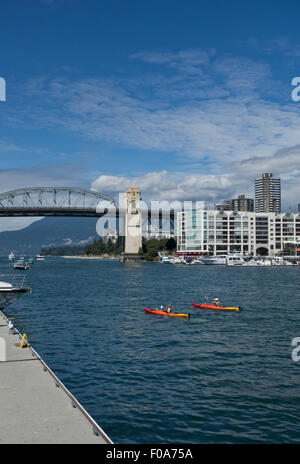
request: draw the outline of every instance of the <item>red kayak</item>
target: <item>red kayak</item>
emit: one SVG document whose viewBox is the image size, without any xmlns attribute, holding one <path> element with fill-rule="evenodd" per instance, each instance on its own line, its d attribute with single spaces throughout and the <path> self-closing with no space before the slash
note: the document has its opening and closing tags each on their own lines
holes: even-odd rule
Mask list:
<svg viewBox="0 0 300 464">
<path fill-rule="evenodd" d="M 200 304 L 192 303 L 193 306 L 205 309 L 222 310 L 240 311 L 240 307 L 225 307 L 217 306 L 210 304 Z"/>
<path fill-rule="evenodd" d="M 152 309 L 144 308 L 145 311 L 153 314 L 165 316 L 171 316 L 178 317 L 189 318 L 190 316 L 190 314 L 178 313 L 169 312 L 169 313 L 165 311 L 156 309 Z"/>
</svg>

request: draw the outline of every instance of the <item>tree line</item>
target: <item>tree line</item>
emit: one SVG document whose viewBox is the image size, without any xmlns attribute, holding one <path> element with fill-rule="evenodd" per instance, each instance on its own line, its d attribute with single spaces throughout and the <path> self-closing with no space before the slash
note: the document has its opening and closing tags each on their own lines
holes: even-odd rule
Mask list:
<svg viewBox="0 0 300 464">
<path fill-rule="evenodd" d="M 100 256 L 106 254 L 112 256 L 119 256 L 124 250 L 125 242 L 124 237 L 118 237 L 114 242 L 110 239 L 106 240 L 102 238 L 96 239 L 90 244 L 83 247 L 81 246 L 73 246 L 43 247 L 40 253 L 44 255 L 57 256 Z M 152 261 L 157 259 L 159 255 L 159 252 L 173 253 L 176 249 L 176 241 L 172 238 L 168 239 L 164 238 L 160 239 L 153 238 L 149 240 L 143 238 L 142 242 L 142 246 L 139 250 L 139 255 L 144 257 L 148 261 Z"/>
</svg>

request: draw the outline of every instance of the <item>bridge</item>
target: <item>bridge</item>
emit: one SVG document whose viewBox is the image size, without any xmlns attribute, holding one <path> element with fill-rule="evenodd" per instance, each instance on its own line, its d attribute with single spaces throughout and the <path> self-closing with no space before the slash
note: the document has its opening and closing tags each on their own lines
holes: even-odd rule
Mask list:
<svg viewBox="0 0 300 464">
<path fill-rule="evenodd" d="M 141 197 L 140 188 L 128 188 L 125 194 L 125 201 L 121 208 L 115 199 L 108 195 L 94 191 L 84 189 L 67 187 L 31 187 L 13 190 L 0 194 L 0 217 L 37 217 L 41 216 L 82 217 L 105 217 L 114 221 L 115 228 L 120 233 L 120 220 L 123 221 L 125 240 L 125 254 L 132 256 L 136 255 L 142 243 L 142 235 L 162 235 L 164 227 L 168 231 L 170 236 L 174 235 L 175 227 L 175 210 L 168 211 L 144 209 L 140 207 Z"/>
<path fill-rule="evenodd" d="M 107 213 L 109 208 L 118 209 L 118 204 L 115 199 L 107 195 L 86 189 L 57 187 L 32 187 L 30 188 L 23 188 L 0 194 L 0 217 L 41 216 L 71 216 L 100 217 Z M 101 202 L 107 203 L 107 208 L 97 209 L 97 207 Z"/>
</svg>

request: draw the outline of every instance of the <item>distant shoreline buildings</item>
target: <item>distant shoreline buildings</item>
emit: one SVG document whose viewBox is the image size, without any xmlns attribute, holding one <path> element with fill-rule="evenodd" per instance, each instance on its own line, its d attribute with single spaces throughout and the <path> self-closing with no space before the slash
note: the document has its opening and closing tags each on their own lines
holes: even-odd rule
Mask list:
<svg viewBox="0 0 300 464">
<path fill-rule="evenodd" d="M 281 192 L 280 179 L 274 178 L 272 173 L 264 173 L 261 178 L 255 180 L 255 199 L 247 198 L 243 194 L 234 199 L 225 201 L 213 210 L 206 209 L 178 212 L 177 217 L 177 253 L 188 254 L 206 254 L 213 255 L 234 253 L 250 255 L 273 255 L 284 251 L 300 244 L 300 213 L 281 213 Z"/>
<path fill-rule="evenodd" d="M 223 203 L 216 206 L 216 209 L 220 211 L 254 211 L 254 200 L 250 198 L 246 198 L 245 195 L 239 195 L 236 199 L 228 200 L 223 201 Z"/>
<path fill-rule="evenodd" d="M 255 194 L 255 199 L 245 197 L 245 195 L 238 195 L 237 199 L 228 200 L 224 200 L 223 203 L 216 205 L 216 209 L 220 211 L 234 211 L 263 212 L 270 213 L 268 212 L 281 213 L 281 183 L 280 178 L 274 178 L 272 173 L 263 173 L 261 178 L 255 180 L 254 188 Z M 299 203 L 298 209 L 299 211 L 300 204 Z"/>
</svg>

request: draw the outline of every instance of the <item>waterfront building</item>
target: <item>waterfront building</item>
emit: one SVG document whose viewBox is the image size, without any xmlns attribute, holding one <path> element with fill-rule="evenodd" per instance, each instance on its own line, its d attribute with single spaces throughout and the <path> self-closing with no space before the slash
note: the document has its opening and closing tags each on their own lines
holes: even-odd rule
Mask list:
<svg viewBox="0 0 300 464">
<path fill-rule="evenodd" d="M 203 210 L 177 212 L 177 252 L 183 254 L 203 254 L 216 255 L 221 254 L 236 253 L 248 255 L 271 255 L 282 252 L 290 246 L 300 243 L 300 214 L 288 213 L 284 214 L 278 213 L 266 213 L 227 211 L 209 210 Z"/>
<path fill-rule="evenodd" d="M 255 179 L 255 212 L 259 212 L 270 213 L 268 212 L 281 213 L 281 191 L 280 178 L 274 178 L 272 173 L 264 173 L 260 179 Z"/>
</svg>

